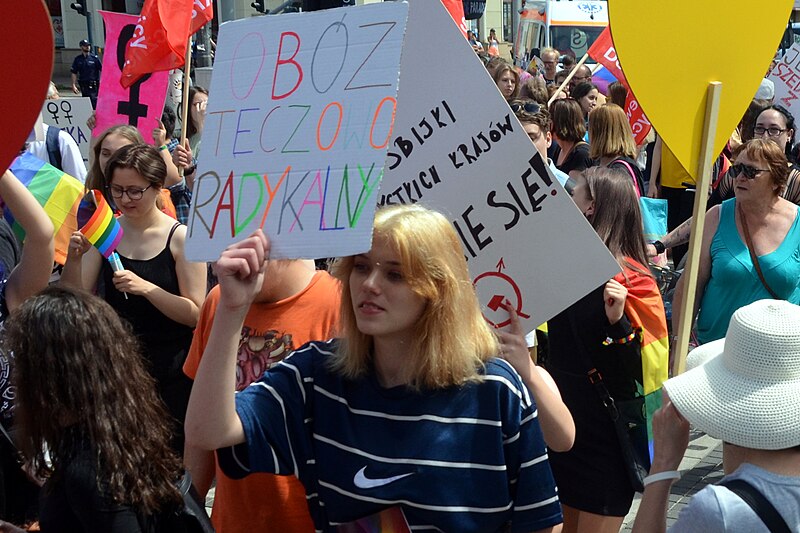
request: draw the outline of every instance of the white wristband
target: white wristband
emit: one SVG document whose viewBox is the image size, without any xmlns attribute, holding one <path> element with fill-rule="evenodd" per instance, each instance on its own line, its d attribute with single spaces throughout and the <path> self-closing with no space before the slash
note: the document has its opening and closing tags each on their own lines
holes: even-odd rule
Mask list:
<svg viewBox="0 0 800 533">
<path fill-rule="evenodd" d="M 657 482 L 665 480 L 678 480 L 681 476 L 680 472 L 674 470 L 672 471 L 666 471 L 646 476 L 643 481 L 643 485 L 646 487 L 651 484 Z"/>
</svg>

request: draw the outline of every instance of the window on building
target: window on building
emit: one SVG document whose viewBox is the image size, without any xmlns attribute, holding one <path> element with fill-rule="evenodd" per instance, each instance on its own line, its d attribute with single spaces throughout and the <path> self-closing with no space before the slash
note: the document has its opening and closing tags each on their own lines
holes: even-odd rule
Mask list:
<svg viewBox="0 0 800 533">
<path fill-rule="evenodd" d="M 125 0 L 102 0 L 102 9 L 108 11 L 120 13 L 128 13 L 128 11 Z"/>
<path fill-rule="evenodd" d="M 504 0 L 503 4 L 502 19 L 502 30 L 503 32 L 502 39 L 507 42 L 510 42 L 512 38 L 512 19 L 513 21 L 512 12 L 513 6 L 510 0 Z"/>
<path fill-rule="evenodd" d="M 47 0 L 46 3 L 48 9 L 51 17 L 58 17 L 62 16 L 61 4 L 60 0 Z"/>
</svg>

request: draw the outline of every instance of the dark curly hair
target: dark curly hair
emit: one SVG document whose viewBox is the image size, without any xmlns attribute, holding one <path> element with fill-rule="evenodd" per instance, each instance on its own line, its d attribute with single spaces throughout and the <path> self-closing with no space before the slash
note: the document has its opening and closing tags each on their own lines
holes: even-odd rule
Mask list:
<svg viewBox="0 0 800 533">
<path fill-rule="evenodd" d="M 23 303 L 6 323 L 6 345 L 15 355 L 14 379 L 17 391 L 16 420 L 19 426 L 21 451 L 29 459 L 36 474 L 43 478 L 58 477 L 80 445 L 76 435 L 83 435 L 96 455 L 98 480 L 116 502 L 130 505 L 146 515 L 174 507 L 182 500 L 175 484 L 182 472 L 179 460 L 169 447 L 169 416 L 157 396 L 154 379 L 147 372 L 137 342 L 111 306 L 85 291 L 52 285 Z M 50 451 L 50 463 L 45 459 L 45 449 Z"/>
</svg>

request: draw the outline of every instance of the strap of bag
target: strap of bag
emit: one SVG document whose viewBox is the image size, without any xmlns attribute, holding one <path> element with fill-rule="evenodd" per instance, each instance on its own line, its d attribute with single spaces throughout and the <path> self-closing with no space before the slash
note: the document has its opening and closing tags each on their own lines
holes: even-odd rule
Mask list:
<svg viewBox="0 0 800 533">
<path fill-rule="evenodd" d="M 741 205 L 736 203 L 739 213 L 746 244 L 750 255 L 751 260 L 755 268 L 759 278 L 763 286 L 772 297 L 773 299 L 782 300 L 771 288 L 766 281 L 754 250 L 749 230 L 744 212 L 741 207 Z"/>
<path fill-rule="evenodd" d="M 723 486 L 735 494 L 747 504 L 765 524 L 771 533 L 792 533 L 786 522 L 771 503 L 761 492 L 748 482 L 742 479 L 723 480 L 718 485 Z"/>
<path fill-rule="evenodd" d="M 62 170 L 62 162 L 59 144 L 59 137 L 60 129 L 54 126 L 49 126 L 46 137 L 46 147 L 48 154 L 49 163 L 60 170 Z"/>
<path fill-rule="evenodd" d="M 606 409 L 612 421 L 616 421 L 620 417 L 614 400 L 611 396 L 604 382 L 601 374 L 596 368 L 592 368 L 587 374 L 589 381 L 593 386 L 603 405 Z"/>
<path fill-rule="evenodd" d="M 630 175 L 635 186 L 637 191 L 637 196 L 642 196 L 643 192 L 641 189 L 642 187 L 637 176 L 637 174 L 633 169 L 631 165 L 625 159 L 619 158 L 611 162 L 611 165 L 618 164 L 622 164 L 627 170 Z"/>
</svg>

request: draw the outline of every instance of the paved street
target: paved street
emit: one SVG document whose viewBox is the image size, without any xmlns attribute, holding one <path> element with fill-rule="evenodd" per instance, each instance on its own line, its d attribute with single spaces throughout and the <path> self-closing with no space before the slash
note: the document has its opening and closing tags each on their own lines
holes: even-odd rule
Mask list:
<svg viewBox="0 0 800 533">
<path fill-rule="evenodd" d="M 682 477 L 672 487 L 669 503 L 667 526 L 671 525 L 677 518 L 682 508 L 686 506 L 691 496 L 707 485 L 715 483 L 722 478 L 722 442 L 702 433 L 693 431 L 690 436 L 690 443 L 680 467 Z M 621 533 L 629 533 L 639 506 L 641 494 L 636 494 L 631 510 L 625 519 Z"/>
</svg>

